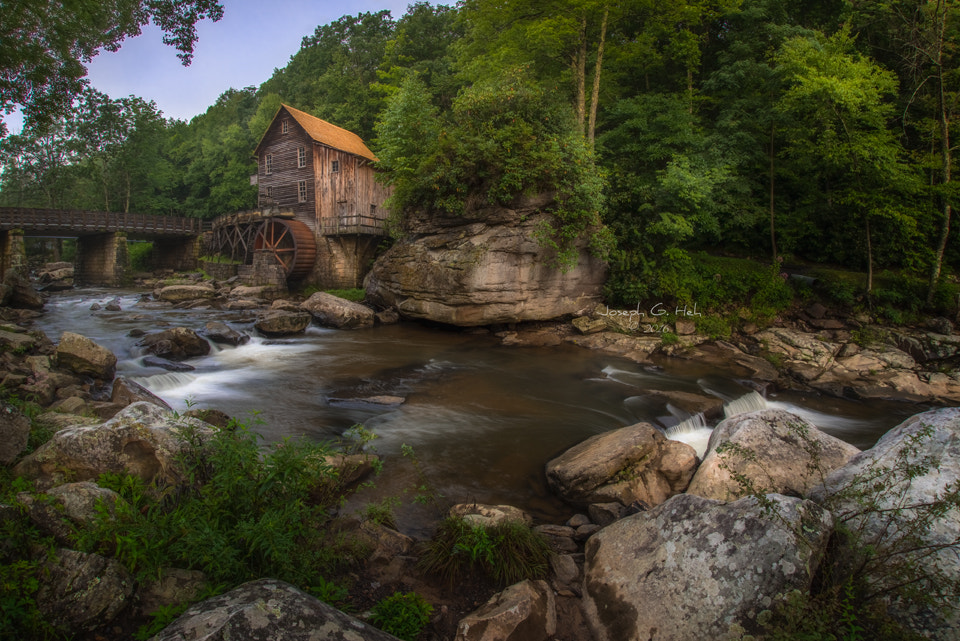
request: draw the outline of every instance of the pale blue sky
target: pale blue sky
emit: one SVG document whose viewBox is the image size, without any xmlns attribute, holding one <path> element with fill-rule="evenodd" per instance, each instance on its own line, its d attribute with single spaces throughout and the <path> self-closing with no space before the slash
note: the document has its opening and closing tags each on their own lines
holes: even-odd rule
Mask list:
<svg viewBox="0 0 960 641">
<path fill-rule="evenodd" d="M 142 35 L 125 41 L 117 53 L 102 52 L 89 66 L 88 77 L 95 88 L 114 98 L 135 95 L 155 102 L 165 117 L 188 120 L 204 112 L 226 89 L 258 86 L 272 75 L 274 69 L 283 67 L 298 50 L 303 37 L 312 34 L 317 26 L 330 23 L 342 16 L 388 9 L 395 20 L 403 16 L 411 0 L 352 0 L 345 2 L 322 0 L 222 0 L 225 16 L 218 22 L 204 21 L 198 25 L 198 38 L 191 67 L 182 67 L 174 48 L 162 43 L 162 33 L 151 25 L 144 28 Z M 19 113 L 4 118 L 13 134 L 22 127 Z"/>
</svg>

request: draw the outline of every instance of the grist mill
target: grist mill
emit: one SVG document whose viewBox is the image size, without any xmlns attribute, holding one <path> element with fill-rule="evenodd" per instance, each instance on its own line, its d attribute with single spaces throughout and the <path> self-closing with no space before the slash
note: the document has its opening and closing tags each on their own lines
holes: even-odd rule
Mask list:
<svg viewBox="0 0 960 641">
<path fill-rule="evenodd" d="M 357 135 L 297 109 L 282 105 L 254 151 L 258 161 L 258 174 L 250 179 L 258 185 L 258 210 L 220 217 L 213 224 L 212 250 L 252 266 L 251 278 L 259 284 L 285 284 L 289 281 L 313 284 L 325 289 L 359 287 L 374 258 L 378 244 L 386 235 L 384 202 L 389 195 L 389 188 L 377 181 L 373 163 L 378 159 Z"/>
</svg>

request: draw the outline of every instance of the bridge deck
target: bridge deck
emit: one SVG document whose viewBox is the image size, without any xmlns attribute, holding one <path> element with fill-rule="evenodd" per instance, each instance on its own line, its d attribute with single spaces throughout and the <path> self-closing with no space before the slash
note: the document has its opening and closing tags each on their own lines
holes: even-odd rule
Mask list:
<svg viewBox="0 0 960 641">
<path fill-rule="evenodd" d="M 204 221 L 194 218 L 115 212 L 105 212 L 7 207 L 0 207 L 0 230 L 22 229 L 27 235 L 86 235 L 99 233 L 122 232 L 153 237 L 164 236 L 194 236 L 204 231 Z"/>
</svg>

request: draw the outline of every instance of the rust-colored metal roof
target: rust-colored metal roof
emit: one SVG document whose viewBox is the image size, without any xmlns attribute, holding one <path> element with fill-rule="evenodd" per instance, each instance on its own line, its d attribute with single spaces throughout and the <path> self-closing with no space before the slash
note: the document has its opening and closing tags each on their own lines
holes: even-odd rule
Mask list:
<svg viewBox="0 0 960 641">
<path fill-rule="evenodd" d="M 338 150 L 353 154 L 372 161 L 378 161 L 377 157 L 369 150 L 360 137 L 353 133 L 309 114 L 286 105 L 281 105 L 278 115 L 283 109 L 287 111 L 314 141 L 331 147 Z"/>
</svg>

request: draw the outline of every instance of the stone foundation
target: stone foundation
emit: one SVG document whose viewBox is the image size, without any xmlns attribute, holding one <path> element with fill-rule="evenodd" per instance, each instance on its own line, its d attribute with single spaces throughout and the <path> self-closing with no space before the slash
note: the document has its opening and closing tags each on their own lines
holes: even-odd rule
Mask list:
<svg viewBox="0 0 960 641">
<path fill-rule="evenodd" d="M 118 286 L 123 284 L 129 264 L 128 259 L 126 233 L 105 233 L 95 235 L 78 237 L 77 242 L 77 249 L 75 263 L 75 283 L 87 285 Z"/>
</svg>

